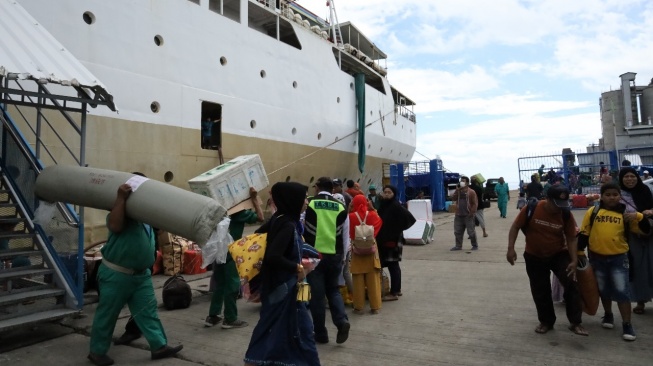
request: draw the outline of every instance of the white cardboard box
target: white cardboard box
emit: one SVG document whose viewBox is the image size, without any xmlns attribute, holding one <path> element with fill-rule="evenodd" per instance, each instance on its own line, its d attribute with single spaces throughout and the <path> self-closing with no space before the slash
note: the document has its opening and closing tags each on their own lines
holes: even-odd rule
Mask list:
<svg viewBox="0 0 653 366">
<path fill-rule="evenodd" d="M 426 199 L 415 199 L 407 202 L 408 209 L 413 215 L 417 220 L 423 220 L 432 221 L 432 210 L 431 201 Z"/>
<path fill-rule="evenodd" d="M 417 220 L 409 229 L 405 230 L 403 234 L 406 244 L 410 244 L 423 245 L 430 243 L 432 241 L 434 230 L 434 225 L 431 221 L 423 220 Z"/>
<path fill-rule="evenodd" d="M 192 179 L 188 182 L 192 191 L 199 194 L 210 197 L 218 201 L 223 207 L 230 208 L 235 206 L 244 201 L 249 199 L 249 188 L 253 187 L 259 192 L 265 189 L 269 182 L 259 154 L 239 156 Z"/>
</svg>

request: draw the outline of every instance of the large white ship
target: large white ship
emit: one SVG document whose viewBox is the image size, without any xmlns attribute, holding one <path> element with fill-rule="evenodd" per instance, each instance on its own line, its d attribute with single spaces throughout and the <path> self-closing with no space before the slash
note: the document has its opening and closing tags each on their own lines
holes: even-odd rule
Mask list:
<svg viewBox="0 0 653 366">
<path fill-rule="evenodd" d="M 140 171 L 151 177 L 188 189 L 187 180 L 221 163 L 215 146 L 220 145 L 225 161 L 240 155 L 259 153 L 271 182 L 290 180 L 310 184 L 318 177 L 324 175 L 359 181 L 362 186 L 381 183 L 383 162 L 410 160 L 415 149 L 416 123 L 412 101 L 389 84 L 384 66 L 386 55 L 350 22 L 337 24 L 332 2 L 321 10 L 332 14 L 330 21 L 323 20 L 293 1 L 231 0 L 17 0 L 21 6 L 107 87 L 119 112 L 104 108 L 89 109 L 86 138 L 86 161 L 90 166 L 123 171 Z M 363 173 L 359 169 L 359 121 L 355 74 L 365 74 L 364 89 L 365 161 Z M 201 144 L 201 121 L 208 118 L 216 122 L 212 141 L 207 147 Z"/>
</svg>

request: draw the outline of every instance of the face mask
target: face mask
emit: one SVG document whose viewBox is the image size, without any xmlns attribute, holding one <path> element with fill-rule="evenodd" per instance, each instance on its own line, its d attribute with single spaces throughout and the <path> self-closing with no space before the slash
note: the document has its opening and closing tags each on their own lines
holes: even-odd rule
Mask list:
<svg viewBox="0 0 653 366">
<path fill-rule="evenodd" d="M 461 180 L 460 185 L 461 188 L 466 186 L 466 182 L 462 181 Z"/>
</svg>

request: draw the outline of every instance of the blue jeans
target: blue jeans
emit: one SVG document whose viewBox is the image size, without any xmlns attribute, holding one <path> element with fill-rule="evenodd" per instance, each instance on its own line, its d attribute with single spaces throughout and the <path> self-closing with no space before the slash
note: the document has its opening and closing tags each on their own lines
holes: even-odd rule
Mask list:
<svg viewBox="0 0 653 366">
<path fill-rule="evenodd" d="M 341 275 L 343 256 L 342 254 L 323 254 L 319 264 L 307 277 L 308 282 L 311 287 L 311 297 L 309 305 L 313 321 L 314 330 L 316 337 L 323 337 L 328 336 L 327 330 L 325 325 L 326 309 L 324 300 L 326 295 L 328 301 L 333 323 L 338 327 L 348 322 L 348 318 L 345 312 L 345 306 L 339 288 L 338 282 Z"/>
<path fill-rule="evenodd" d="M 600 295 L 602 299 L 616 301 L 617 303 L 630 302 L 629 277 L 629 262 L 627 254 L 609 255 L 600 255 L 590 252 L 589 257 L 590 263 L 595 273 Z"/>
</svg>

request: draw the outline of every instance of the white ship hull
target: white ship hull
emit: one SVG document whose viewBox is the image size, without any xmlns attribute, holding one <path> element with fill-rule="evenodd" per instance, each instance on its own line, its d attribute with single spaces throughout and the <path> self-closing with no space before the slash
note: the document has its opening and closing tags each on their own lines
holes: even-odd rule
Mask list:
<svg viewBox="0 0 653 366">
<path fill-rule="evenodd" d="M 113 96 L 119 114 L 105 108 L 90 109 L 87 138 L 87 163 L 95 167 L 128 171 L 138 170 L 154 178 L 187 188 L 187 180 L 219 164 L 217 151 L 202 149 L 200 145 L 200 122 L 203 117 L 203 101 L 219 105 L 222 124 L 222 149 L 225 160 L 244 154 L 260 153 L 271 183 L 287 179 L 308 184 L 323 175 L 359 180 L 362 185 L 381 183 L 383 162 L 411 160 L 415 147 L 416 126 L 412 114 L 396 103 L 397 95 L 384 77 L 378 77 L 376 87 L 365 85 L 366 141 L 366 161 L 364 173 L 358 172 L 357 119 L 354 77 L 340 68 L 337 47 L 308 28 L 278 15 L 278 11 L 247 0 L 223 0 L 223 15 L 208 8 L 222 2 L 201 0 L 199 5 L 188 0 L 89 0 L 22 0 L 20 4 L 99 79 Z M 292 27 L 301 49 L 292 46 L 262 32 L 263 20 L 271 17 Z M 236 16 L 228 11 L 229 6 L 238 8 Z"/>
</svg>

